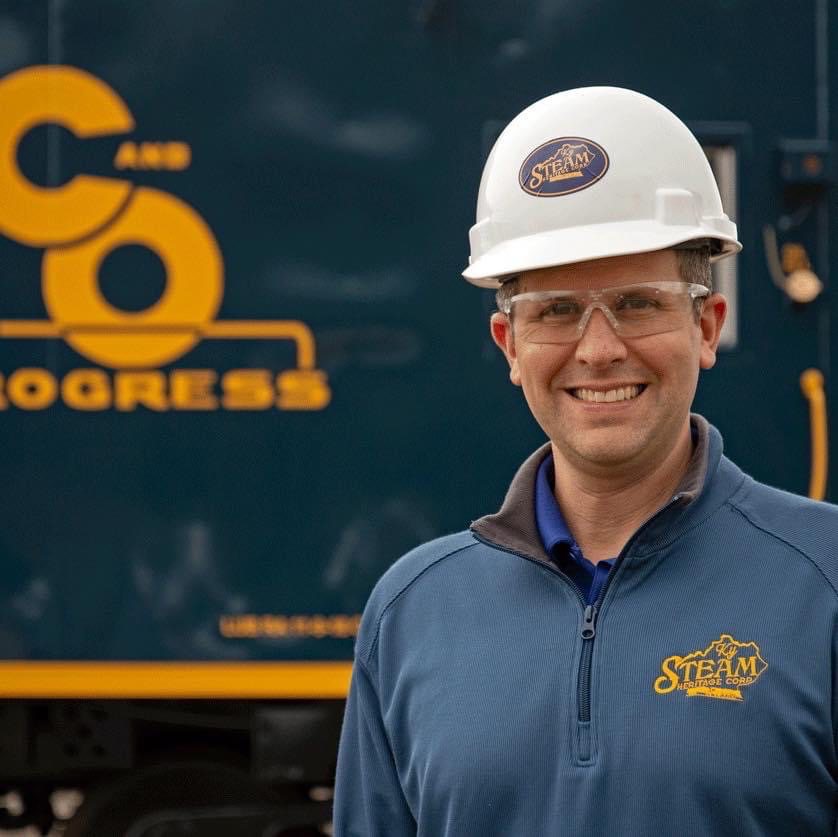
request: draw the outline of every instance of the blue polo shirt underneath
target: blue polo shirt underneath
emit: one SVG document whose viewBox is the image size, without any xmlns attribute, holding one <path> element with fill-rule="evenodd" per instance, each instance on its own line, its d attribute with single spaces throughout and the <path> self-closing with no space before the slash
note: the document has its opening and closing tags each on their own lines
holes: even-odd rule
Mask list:
<svg viewBox="0 0 838 837">
<path fill-rule="evenodd" d="M 535 514 L 538 531 L 545 550 L 554 562 L 579 588 L 585 598 L 587 604 L 594 604 L 613 564 L 615 559 L 602 560 L 595 565 L 585 558 L 564 520 L 553 492 L 554 476 L 554 465 L 552 455 L 548 455 L 539 467 L 536 477 L 535 496 Z"/>
</svg>

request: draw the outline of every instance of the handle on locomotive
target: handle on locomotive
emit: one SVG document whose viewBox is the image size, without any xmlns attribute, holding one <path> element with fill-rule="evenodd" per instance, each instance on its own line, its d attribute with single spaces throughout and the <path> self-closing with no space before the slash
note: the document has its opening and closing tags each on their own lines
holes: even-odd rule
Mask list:
<svg viewBox="0 0 838 837">
<path fill-rule="evenodd" d="M 826 492 L 828 457 L 828 438 L 826 400 L 823 375 L 818 369 L 810 368 L 801 373 L 800 382 L 801 390 L 809 402 L 811 441 L 811 457 L 812 461 L 810 477 L 809 497 L 816 500 L 823 500 Z"/>
</svg>

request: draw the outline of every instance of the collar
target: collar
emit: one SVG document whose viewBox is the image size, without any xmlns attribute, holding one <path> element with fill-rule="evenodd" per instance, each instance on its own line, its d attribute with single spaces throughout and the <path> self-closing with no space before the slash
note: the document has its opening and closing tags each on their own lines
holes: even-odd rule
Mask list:
<svg viewBox="0 0 838 837">
<path fill-rule="evenodd" d="M 560 545 L 565 545 L 570 549 L 576 546 L 576 542 L 565 521 L 555 497 L 553 488 L 554 468 L 552 457 L 549 452 L 547 456 L 541 461 L 537 469 L 535 480 L 535 520 L 540 539 L 548 555 L 553 555 L 556 547 Z"/>
<path fill-rule="evenodd" d="M 515 476 L 499 511 L 474 521 L 470 528 L 476 536 L 508 550 L 526 555 L 550 564 L 550 558 L 543 545 L 536 518 L 536 476 L 540 467 L 551 452 L 549 441 L 536 450 L 521 466 Z M 720 434 L 702 416 L 692 413 L 690 417 L 691 431 L 696 442 L 687 469 L 672 498 L 671 511 L 680 511 L 695 504 L 704 494 L 722 459 L 722 442 Z M 659 541 L 677 537 L 682 527 L 672 527 L 670 515 L 665 515 L 666 521 L 656 520 L 656 525 L 650 528 L 650 534 Z M 741 473 L 729 461 L 724 460 L 742 478 Z"/>
</svg>

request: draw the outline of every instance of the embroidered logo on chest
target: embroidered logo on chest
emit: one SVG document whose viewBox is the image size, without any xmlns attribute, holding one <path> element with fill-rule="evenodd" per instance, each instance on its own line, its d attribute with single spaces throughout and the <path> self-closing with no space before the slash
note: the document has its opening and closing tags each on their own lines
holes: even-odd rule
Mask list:
<svg viewBox="0 0 838 837">
<path fill-rule="evenodd" d="M 685 692 L 687 697 L 705 697 L 738 701 L 743 701 L 742 689 L 753 685 L 767 667 L 755 642 L 740 643 L 730 635 L 722 634 L 719 639 L 712 642 L 706 649 L 693 651 L 685 656 L 674 655 L 666 658 L 661 665 L 661 675 L 654 681 L 654 691 L 659 694 L 667 694 L 676 690 Z"/>
</svg>

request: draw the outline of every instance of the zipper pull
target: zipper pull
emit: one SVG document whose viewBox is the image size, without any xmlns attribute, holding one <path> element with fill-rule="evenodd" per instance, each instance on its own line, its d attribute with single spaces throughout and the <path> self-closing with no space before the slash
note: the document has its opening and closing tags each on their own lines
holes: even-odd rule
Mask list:
<svg viewBox="0 0 838 837">
<path fill-rule="evenodd" d="M 584 615 L 584 619 L 581 631 L 581 637 L 586 640 L 593 639 L 595 635 L 595 625 L 598 611 L 595 605 L 589 605 L 585 607 Z"/>
</svg>

